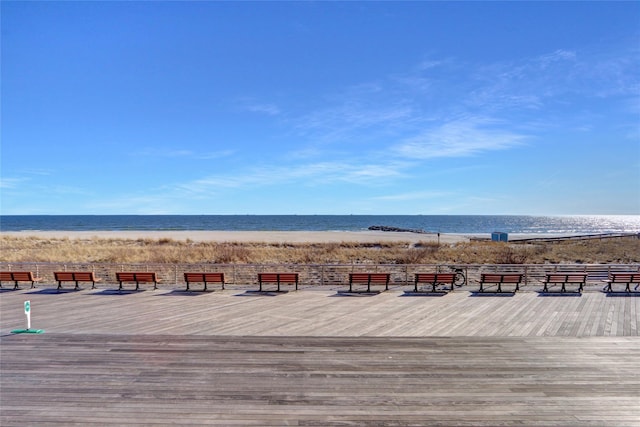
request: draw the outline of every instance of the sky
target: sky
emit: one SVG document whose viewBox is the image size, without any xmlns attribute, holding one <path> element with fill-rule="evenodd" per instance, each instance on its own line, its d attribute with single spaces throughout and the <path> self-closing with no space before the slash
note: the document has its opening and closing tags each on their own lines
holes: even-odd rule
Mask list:
<svg viewBox="0 0 640 427">
<path fill-rule="evenodd" d="M 5 215 L 58 214 L 526 214 L 537 215 L 640 214 L 640 2 L 125 2 L 1 2 L 1 108 L 0 213 Z"/>
</svg>

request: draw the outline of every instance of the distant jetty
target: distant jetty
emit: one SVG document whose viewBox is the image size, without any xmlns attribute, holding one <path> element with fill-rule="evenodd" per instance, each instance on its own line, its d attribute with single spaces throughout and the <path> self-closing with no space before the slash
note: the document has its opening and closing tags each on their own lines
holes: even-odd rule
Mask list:
<svg viewBox="0 0 640 427">
<path fill-rule="evenodd" d="M 397 227 L 389 226 L 378 225 L 374 225 L 367 228 L 370 230 L 375 231 L 398 232 L 407 232 L 425 234 L 432 234 L 427 231 L 420 229 L 401 228 Z"/>
</svg>

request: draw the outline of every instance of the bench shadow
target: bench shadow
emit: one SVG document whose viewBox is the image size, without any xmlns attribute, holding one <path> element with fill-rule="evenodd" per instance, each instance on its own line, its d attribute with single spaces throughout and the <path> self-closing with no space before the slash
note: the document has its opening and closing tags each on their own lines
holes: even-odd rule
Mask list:
<svg viewBox="0 0 640 427">
<path fill-rule="evenodd" d="M 640 297 L 640 291 L 624 292 L 626 291 L 616 291 L 612 292 L 606 292 L 606 296 L 609 297 Z"/>
<path fill-rule="evenodd" d="M 188 291 L 184 290 L 177 289 L 175 290 L 171 290 L 170 292 L 166 292 L 161 294 L 157 294 L 156 296 L 199 296 L 208 294 L 213 292 L 213 290 L 209 290 L 205 291 L 201 290 L 195 290 L 197 291 L 191 290 Z"/>
<path fill-rule="evenodd" d="M 271 297 L 289 293 L 289 291 L 287 290 L 275 291 L 267 291 L 251 290 L 247 290 L 244 292 L 239 294 L 235 294 L 234 296 L 238 296 L 245 297 L 249 296 L 250 297 L 270 296 Z"/>
<path fill-rule="evenodd" d="M 367 297 L 379 295 L 382 291 L 337 291 L 336 294 L 331 295 L 331 297 Z"/>
<path fill-rule="evenodd" d="M 417 291 L 419 292 L 411 291 L 405 291 L 399 296 L 402 297 L 441 297 L 446 295 L 449 293 L 446 291 L 438 291 L 434 292 L 430 291 Z"/>
<path fill-rule="evenodd" d="M 483 292 L 477 291 L 470 291 L 469 296 L 472 297 L 511 297 L 515 296 L 516 292 L 512 291 L 505 291 L 501 292 L 491 291 L 492 292 L 487 291 Z"/>
<path fill-rule="evenodd" d="M 583 293 L 577 291 L 571 292 L 554 292 L 546 291 L 548 292 L 540 291 L 538 293 L 539 298 L 540 297 L 581 297 Z"/>
<path fill-rule="evenodd" d="M 0 293 L 16 291 L 22 290 L 19 288 L 0 288 Z"/>
<path fill-rule="evenodd" d="M 66 288 L 68 289 L 62 288 L 63 289 L 49 288 L 45 288 L 43 289 L 33 290 L 25 293 L 30 294 L 52 295 L 59 294 L 74 293 L 84 290 L 81 288 L 76 289 L 70 288 L 72 289 Z"/>
<path fill-rule="evenodd" d="M 97 292 L 92 293 L 91 295 L 126 295 L 140 293 L 146 291 L 143 289 L 138 290 L 132 289 L 126 289 L 122 290 L 114 289 L 104 289 Z"/>
</svg>

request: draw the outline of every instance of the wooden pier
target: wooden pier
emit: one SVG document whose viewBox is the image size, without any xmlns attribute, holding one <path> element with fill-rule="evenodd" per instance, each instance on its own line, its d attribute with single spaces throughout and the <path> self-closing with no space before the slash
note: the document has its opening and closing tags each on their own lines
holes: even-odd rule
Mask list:
<svg viewBox="0 0 640 427">
<path fill-rule="evenodd" d="M 0 292 L 0 425 L 234 425 L 491 426 L 640 426 L 640 297 L 592 292 L 567 296 L 542 296 L 534 291 L 505 296 L 480 296 L 464 291 L 435 296 L 409 296 L 396 290 L 372 296 L 346 296 L 320 288 L 276 295 L 234 289 L 204 293 L 166 290 L 121 293 L 108 289 L 57 292 L 51 288 Z M 26 327 L 23 302 L 31 301 L 32 327 L 46 330 L 44 334 L 13 334 L 9 331 Z"/>
</svg>

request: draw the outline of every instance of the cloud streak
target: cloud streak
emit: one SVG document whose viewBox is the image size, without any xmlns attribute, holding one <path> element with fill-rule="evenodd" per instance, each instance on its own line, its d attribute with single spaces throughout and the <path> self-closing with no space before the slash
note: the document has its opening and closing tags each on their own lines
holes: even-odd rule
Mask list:
<svg viewBox="0 0 640 427">
<path fill-rule="evenodd" d="M 479 117 L 470 117 L 462 119 L 454 120 L 410 138 L 397 145 L 394 150 L 397 155 L 411 159 L 427 159 L 443 157 L 463 157 L 475 155 L 488 151 L 505 150 L 522 144 L 528 136 L 514 132 L 495 128 L 497 123 L 493 120 Z"/>
</svg>

